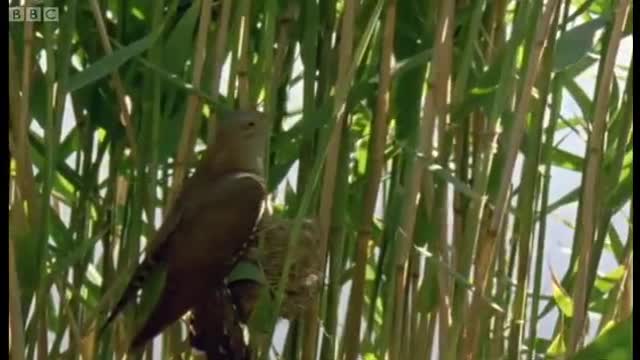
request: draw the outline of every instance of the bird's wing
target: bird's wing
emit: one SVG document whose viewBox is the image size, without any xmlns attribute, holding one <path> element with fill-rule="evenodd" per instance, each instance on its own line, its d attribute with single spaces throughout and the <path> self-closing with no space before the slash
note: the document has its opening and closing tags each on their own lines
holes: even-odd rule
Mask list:
<svg viewBox="0 0 640 360">
<path fill-rule="evenodd" d="M 167 271 L 165 286 L 159 299 L 147 319 L 134 338 L 131 347 L 134 349 L 145 343 L 183 315 L 186 311 L 200 301 L 207 289 L 221 284 L 232 268 L 236 257 L 240 255 L 249 241 L 262 209 L 262 204 L 266 191 L 262 177 L 247 173 L 237 173 L 222 177 L 202 192 L 198 198 L 186 203 L 182 210 L 181 220 L 167 242 Z"/>
<path fill-rule="evenodd" d="M 136 268 L 131 279 L 118 301 L 109 314 L 106 320 L 100 329 L 99 334 L 119 315 L 130 302 L 134 300 L 139 290 L 143 288 L 149 277 L 159 270 L 164 268 L 166 264 L 168 253 L 168 240 L 171 234 L 179 222 L 180 216 L 180 211 L 175 211 L 167 217 L 161 228 L 156 234 L 155 248 L 147 254 L 145 258 Z"/>
<path fill-rule="evenodd" d="M 154 273 L 165 268 L 168 262 L 171 251 L 171 242 L 180 226 L 186 227 L 201 220 L 197 213 L 206 211 L 214 216 L 221 213 L 227 204 L 235 204 L 234 197 L 252 195 L 253 199 L 243 203 L 250 205 L 254 203 L 260 203 L 264 195 L 265 189 L 263 181 L 259 176 L 247 173 L 237 173 L 222 177 L 217 181 L 207 181 L 201 177 L 193 178 L 186 182 L 183 190 L 164 220 L 150 244 L 151 249 L 147 253 L 143 262 L 139 264 L 121 297 L 113 308 L 100 331 L 101 333 L 129 303 L 135 299 L 137 294 L 143 287 L 150 276 Z M 212 207 L 215 211 L 205 210 Z M 241 194 L 244 190 L 248 190 L 246 194 Z M 247 213 L 247 218 L 251 218 L 251 214 Z M 226 217 L 223 212 L 221 218 Z M 254 200 L 259 197 L 260 201 Z"/>
<path fill-rule="evenodd" d="M 194 179 L 188 179 L 182 192 L 174 204 L 165 217 L 162 224 L 149 244 L 146 253 L 144 260 L 137 266 L 130 281 L 116 304 L 112 309 L 103 325 L 98 333 L 102 333 L 107 326 L 121 313 L 128 304 L 136 298 L 138 291 L 142 289 L 148 279 L 152 274 L 165 267 L 168 255 L 168 244 L 172 234 L 180 223 L 185 205 L 188 201 L 189 195 L 189 185 L 194 184 Z"/>
</svg>

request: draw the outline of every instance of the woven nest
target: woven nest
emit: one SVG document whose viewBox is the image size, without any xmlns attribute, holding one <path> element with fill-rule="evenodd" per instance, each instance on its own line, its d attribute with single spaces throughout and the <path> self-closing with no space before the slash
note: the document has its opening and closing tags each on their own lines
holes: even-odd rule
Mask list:
<svg viewBox="0 0 640 360">
<path fill-rule="evenodd" d="M 306 308 L 317 295 L 322 282 L 321 257 L 318 253 L 319 239 L 319 233 L 316 223 L 310 219 L 304 219 L 291 253 L 292 259 L 281 310 L 281 316 L 288 319 L 294 318 Z M 264 235 L 262 250 L 260 254 L 260 259 L 267 281 L 272 289 L 276 288 L 281 276 L 289 245 L 290 235 L 293 230 L 294 221 L 273 215 L 263 219 L 260 225 L 260 233 Z"/>
</svg>

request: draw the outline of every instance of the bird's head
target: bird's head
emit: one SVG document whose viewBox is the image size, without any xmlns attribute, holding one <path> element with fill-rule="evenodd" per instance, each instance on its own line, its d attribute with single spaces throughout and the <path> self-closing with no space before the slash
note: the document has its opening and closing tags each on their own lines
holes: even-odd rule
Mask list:
<svg viewBox="0 0 640 360">
<path fill-rule="evenodd" d="M 219 111 L 214 141 L 207 151 L 207 165 L 211 171 L 217 173 L 233 171 L 245 171 L 262 174 L 266 148 L 270 130 L 267 118 L 263 113 L 251 110 L 236 110 L 232 111 Z"/>
</svg>

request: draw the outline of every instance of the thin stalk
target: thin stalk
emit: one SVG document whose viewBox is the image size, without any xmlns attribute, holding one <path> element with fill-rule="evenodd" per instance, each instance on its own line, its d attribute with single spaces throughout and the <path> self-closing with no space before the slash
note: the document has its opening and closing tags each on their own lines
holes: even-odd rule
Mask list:
<svg viewBox="0 0 640 360">
<path fill-rule="evenodd" d="M 91 118 L 80 113 L 77 108 L 75 99 L 72 99 L 73 113 L 73 117 L 76 121 L 76 128 L 79 132 L 80 144 L 80 148 L 77 154 L 75 170 L 81 177 L 81 189 L 85 191 L 77 190 L 77 201 L 72 205 L 73 209 L 71 214 L 70 229 L 72 229 L 73 241 L 78 247 L 85 243 L 89 236 L 90 211 L 89 196 L 93 188 L 93 184 L 97 183 L 96 176 L 91 172 L 92 158 L 94 150 L 94 140 L 93 133 L 87 125 Z M 71 286 L 77 289 L 81 288 L 86 274 L 86 269 L 90 262 L 90 258 L 91 254 L 87 254 L 77 263 L 72 267 L 73 277 Z M 68 307 L 69 311 L 79 319 L 81 318 L 81 309 L 80 299 L 72 298 L 69 302 L 64 301 L 64 306 Z M 76 337 L 70 337 L 70 347 L 75 348 L 80 344 L 76 342 Z"/>
<path fill-rule="evenodd" d="M 489 336 L 484 336 L 484 342 L 490 341 L 488 352 L 491 359 L 502 359 L 505 351 L 505 333 L 504 329 L 506 321 L 505 317 L 493 317 L 492 322 L 488 321 L 484 327 L 483 334 L 489 334 Z M 497 279 L 511 279 L 508 275 L 509 269 L 509 263 L 507 257 L 509 244 L 504 240 L 500 245 L 497 256 L 495 274 Z M 507 281 L 496 281 L 495 287 L 496 287 L 494 298 L 504 306 L 508 303 L 509 287 L 510 283 Z"/>
<path fill-rule="evenodd" d="M 16 259 L 14 247 L 14 238 L 10 236 L 8 240 L 9 252 L 9 311 L 10 341 L 10 346 L 9 350 L 10 358 L 16 360 L 24 360 L 25 356 L 25 344 L 23 318 L 20 299 L 21 291 L 18 276 L 16 269 Z"/>
<path fill-rule="evenodd" d="M 522 179 L 519 187 L 518 204 L 518 216 L 519 222 L 518 233 L 513 236 L 519 241 L 518 250 L 518 267 L 516 281 L 519 285 L 516 290 L 513 306 L 508 345 L 508 357 L 517 357 L 521 350 L 526 320 L 525 316 L 527 303 L 526 292 L 529 287 L 530 262 L 533 244 L 532 240 L 534 232 L 534 207 L 539 189 L 539 174 L 538 170 L 540 163 L 543 132 L 543 121 L 545 116 L 546 102 L 549 93 L 553 54 L 556 34 L 550 32 L 547 47 L 543 54 L 542 64 L 543 68 L 538 78 L 536 87 L 539 92 L 539 100 L 534 104 L 535 108 L 531 115 L 531 121 L 526 144 L 525 156 L 522 168 Z M 551 26 L 554 29 L 557 25 L 559 16 L 554 16 Z M 562 2 L 558 2 L 559 7 Z"/>
<path fill-rule="evenodd" d="M 277 287 L 274 304 L 270 310 L 267 325 L 270 330 L 266 337 L 266 343 L 269 344 L 273 335 L 273 329 L 279 309 L 282 304 L 285 288 L 292 260 L 291 249 L 295 247 L 297 237 L 301 228 L 303 216 L 307 214 L 310 207 L 313 193 L 317 186 L 322 165 L 327 153 L 330 136 L 335 125 L 336 121 L 329 121 L 321 138 L 320 153 L 311 172 L 309 182 L 303 195 L 290 233 L 287 253 L 284 261 L 282 274 Z M 359 42 L 344 81 L 338 82 L 337 85 L 334 98 L 328 100 L 326 104 L 320 108 L 329 110 L 329 119 L 337 119 L 345 112 L 345 108 L 349 87 L 352 82 L 355 70 L 361 63 L 364 51 L 367 47 L 371 39 L 372 30 L 380 14 L 382 7 L 383 0 L 378 0 L 375 8 L 370 18 L 365 31 Z M 266 359 L 269 352 L 263 352 L 261 358 Z"/>
<path fill-rule="evenodd" d="M 286 79 L 291 77 L 292 63 L 290 56 L 292 47 L 291 28 L 294 23 L 297 16 L 297 6 L 291 4 L 284 14 L 277 18 L 278 28 L 277 45 L 275 49 L 268 47 L 268 51 L 271 55 L 267 57 L 265 61 L 263 74 L 271 74 L 263 79 L 264 87 L 264 111 L 267 117 L 270 121 L 272 133 L 281 126 L 282 116 L 285 112 L 286 106 L 286 86 L 282 86 Z M 265 159 L 265 169 L 264 178 L 269 179 L 269 165 L 271 160 L 268 155 Z M 273 16 L 276 22 L 277 13 L 277 8 L 275 3 L 269 3 L 269 9 L 273 14 L 267 17 Z M 265 153 L 272 154 L 271 143 L 267 141 Z M 262 41 L 268 41 L 270 45 L 274 40 L 270 37 Z"/>
<path fill-rule="evenodd" d="M 436 43 L 434 50 L 433 65 L 427 81 L 431 88 L 427 94 L 423 107 L 423 115 L 418 126 L 418 138 L 416 142 L 416 155 L 425 157 L 426 161 L 430 163 L 433 144 L 433 135 L 437 118 L 441 123 L 445 121 L 445 110 L 444 105 L 450 96 L 449 81 L 451 65 L 451 46 L 455 3 L 451 1 L 442 1 L 439 5 L 439 20 L 435 38 L 440 40 Z M 393 330 L 393 334 L 401 334 L 403 326 L 403 295 L 408 268 L 407 261 L 414 234 L 417 202 L 415 200 L 424 176 L 424 180 L 429 184 L 433 183 L 430 172 L 425 173 L 424 160 L 420 159 L 408 165 L 405 199 L 401 212 L 403 219 L 398 230 L 396 242 L 397 250 L 394 262 L 395 293 Z M 389 347 L 391 360 L 399 359 L 400 354 L 401 340 L 400 336 L 394 336 Z M 440 289 L 442 303 L 446 304 L 444 308 L 448 307 L 447 290 Z M 449 318 L 448 314 L 440 319 L 440 325 L 448 328 Z M 433 189 L 426 188 L 426 199 L 433 199 Z"/>
<path fill-rule="evenodd" d="M 496 236 L 500 231 L 508 204 L 507 200 L 513 174 L 515 162 L 524 133 L 527 115 L 529 111 L 531 98 L 530 94 L 542 60 L 542 51 L 546 43 L 551 27 L 553 15 L 555 14 L 559 0 L 551 0 L 546 5 L 545 9 L 536 26 L 536 32 L 529 58 L 527 62 L 528 66 L 519 97 L 513 124 L 507 137 L 508 141 L 504 162 L 501 167 L 502 173 L 496 198 L 495 207 L 488 227 L 478 253 L 477 272 L 479 276 L 475 280 L 480 291 L 474 295 L 470 309 L 469 338 L 465 349 L 467 357 L 473 355 L 477 349 L 477 342 L 479 338 L 479 320 L 477 316 L 480 309 L 478 294 L 484 293 L 487 287 L 491 266 L 494 259 L 495 250 L 498 240 Z"/>
<path fill-rule="evenodd" d="M 316 79 L 316 73 L 318 70 L 318 42 L 320 22 L 319 14 L 319 5 L 314 1 L 306 1 L 302 10 L 302 24 L 304 24 L 301 37 L 300 50 L 301 61 L 304 65 L 303 74 L 303 111 L 301 123 L 308 124 L 312 116 L 316 109 L 316 86 L 318 82 Z M 310 170 L 312 166 L 314 155 L 314 140 L 312 135 L 301 139 L 299 162 L 299 170 L 297 180 L 297 188 L 300 189 L 307 183 Z"/>
<path fill-rule="evenodd" d="M 336 354 L 338 315 L 340 300 L 340 292 L 342 288 L 340 279 L 343 274 L 345 245 L 347 238 L 347 226 L 346 221 L 348 214 L 350 156 L 352 139 L 348 131 L 349 125 L 346 121 L 343 125 L 344 135 L 341 142 L 338 163 L 335 193 L 335 200 L 332 212 L 329 247 L 330 255 L 329 277 L 326 294 L 326 308 L 317 315 L 321 317 L 324 312 L 326 319 L 324 324 L 325 331 L 321 332 L 322 342 L 320 359 L 327 360 L 336 359 Z"/>
<path fill-rule="evenodd" d="M 256 103 L 261 92 L 264 91 L 265 111 L 268 117 L 273 110 L 275 103 L 276 94 L 274 85 L 278 76 L 274 72 L 274 54 L 276 51 L 274 44 L 276 44 L 276 25 L 278 25 L 278 14 L 279 6 L 278 1 L 274 0 L 263 1 L 263 9 L 261 25 L 261 40 L 258 59 L 258 62 L 255 67 L 261 69 L 259 74 L 253 83 L 251 98 L 252 103 Z M 278 46 L 279 51 L 283 50 Z M 283 30 L 279 29 L 281 34 Z"/>
<path fill-rule="evenodd" d="M 329 137 L 327 154 L 325 159 L 321 193 L 323 199 L 318 210 L 318 226 L 320 237 L 318 252 L 321 259 L 321 269 L 325 268 L 331 223 L 331 210 L 333 206 L 337 164 L 343 128 L 342 123 L 346 121 L 346 112 L 339 115 Z M 349 74 L 349 67 L 352 57 L 354 42 L 355 2 L 346 2 L 342 21 L 338 56 L 339 56 L 337 84 L 343 84 L 347 81 Z M 319 327 L 319 301 L 312 302 L 305 315 L 305 337 L 303 348 L 302 360 L 315 360 Z"/>
<path fill-rule="evenodd" d="M 534 274 L 530 319 L 528 336 L 530 340 L 528 354 L 528 359 L 533 360 L 535 353 L 535 347 L 533 343 L 537 336 L 537 323 L 541 292 L 542 274 L 542 269 L 544 258 L 547 219 L 549 200 L 549 195 L 551 180 L 551 160 L 550 156 L 554 143 L 554 136 L 562 103 L 562 87 L 561 74 L 556 74 L 551 83 L 551 101 L 549 115 L 549 120 L 545 130 L 545 142 L 543 146 L 541 158 L 545 159 L 544 170 L 542 174 L 542 188 L 540 198 L 540 221 L 538 227 L 538 232 L 534 270 Z"/>
<path fill-rule="evenodd" d="M 488 187 L 489 173 L 493 160 L 493 152 L 497 139 L 496 128 L 498 118 L 504 106 L 504 98 L 511 91 L 516 49 L 522 35 L 526 18 L 526 2 L 521 2 L 514 23 L 514 32 L 510 43 L 503 44 L 505 53 L 502 59 L 494 60 L 501 65 L 500 79 L 499 83 L 506 85 L 496 88 L 495 100 L 490 106 L 487 116 L 476 113 L 472 122 L 473 126 L 473 164 L 471 174 L 473 181 L 472 190 L 476 193 L 485 193 Z M 481 222 L 485 215 L 486 197 L 478 199 L 471 199 L 465 213 L 465 221 L 463 231 L 463 238 L 458 248 L 456 260 L 457 272 L 465 277 L 469 276 L 474 250 L 478 244 Z M 458 344 L 463 326 L 463 320 L 466 316 L 467 308 L 466 304 L 467 300 L 466 291 L 456 286 L 454 290 L 452 305 L 452 325 L 447 338 L 449 342 L 446 349 L 440 349 L 445 359 L 452 360 L 457 359 Z M 502 44 L 502 29 L 499 25 L 492 28 L 492 36 L 486 49 L 487 59 L 493 59 L 494 47 Z M 497 18 L 506 13 L 506 2 L 497 3 L 492 14 Z"/>
<path fill-rule="evenodd" d="M 629 287 L 629 279 L 632 275 L 632 255 L 630 252 L 621 264 L 624 266 L 624 273 L 620 280 L 611 291 L 610 299 L 598 325 L 597 332 L 599 334 L 613 321 L 617 322 L 625 319 L 630 314 L 627 310 L 629 303 L 629 291 L 631 290 Z"/>
<path fill-rule="evenodd" d="M 143 106 L 143 120 L 145 124 L 144 128 L 148 139 L 145 151 L 145 162 L 147 166 L 146 187 L 144 194 L 146 217 L 149 225 L 144 235 L 149 239 L 153 239 L 155 235 L 158 183 L 158 165 L 160 136 L 160 126 L 162 119 L 162 82 L 160 74 L 147 70 L 144 90 L 150 102 L 149 106 Z M 163 16 L 163 6 L 154 6 L 151 11 L 151 22 L 152 32 L 161 31 Z M 170 348 L 164 350 L 176 355 L 179 351 L 177 344 L 179 339 L 180 331 L 179 325 L 174 325 L 168 330 Z M 161 63 L 163 55 L 161 45 L 157 44 L 148 51 L 148 60 L 153 63 Z M 170 5 L 170 13 L 174 11 L 177 5 L 177 1 L 172 1 Z M 154 349 L 151 345 L 147 355 L 153 357 Z"/>
<path fill-rule="evenodd" d="M 455 81 L 451 102 L 455 106 L 462 102 L 468 80 L 468 75 L 471 69 L 471 53 L 480 29 L 484 1 L 475 1 L 472 18 L 467 30 L 462 53 L 456 65 L 458 74 Z M 441 295 L 440 307 L 440 316 L 443 326 L 438 327 L 440 334 L 439 338 L 441 343 L 444 344 L 449 325 L 449 302 L 450 290 L 444 289 L 451 289 L 444 281 L 441 286 L 443 291 Z M 467 170 L 461 158 L 463 154 L 464 130 L 454 123 L 453 126 L 455 131 L 454 139 L 443 138 L 445 144 L 452 140 L 456 143 L 455 154 L 456 162 L 461 165 L 456 167 L 456 171 L 460 180 L 467 177 L 461 173 Z M 461 219 L 462 213 L 458 210 L 462 207 L 463 195 L 456 192 L 454 196 L 454 226 L 453 240 L 454 244 L 461 242 L 463 220 Z M 431 356 L 431 346 L 426 344 L 421 336 L 420 340 L 415 339 L 414 344 L 420 344 L 420 350 L 416 349 L 412 352 L 417 359 Z M 446 218 L 445 214 L 439 214 L 441 232 L 439 249 L 446 249 Z M 420 321 L 431 321 L 431 326 L 418 326 L 423 329 L 418 334 L 433 339 L 433 334 L 422 334 L 426 329 L 435 330 L 435 315 L 427 318 L 425 313 Z M 445 169 L 448 156 L 448 151 L 443 151 L 440 162 Z M 429 286 L 428 282 L 436 278 L 430 277 L 423 281 L 423 287 Z M 412 317 L 416 317 L 421 308 L 416 308 Z M 424 272 L 428 274 L 431 270 L 427 270 L 427 262 L 425 262 Z M 437 277 L 443 279 L 442 272 L 438 270 Z M 433 203 L 439 204 L 442 199 Z M 453 119 L 455 123 L 461 120 Z M 442 349 L 447 345 L 441 345 Z M 442 207 L 440 212 L 445 211 Z"/>
<path fill-rule="evenodd" d="M 360 338 L 360 330 L 364 297 L 365 273 L 367 261 L 368 244 L 372 237 L 373 217 L 384 164 L 384 153 L 387 134 L 390 90 L 391 90 L 391 70 L 393 66 L 392 54 L 394 39 L 396 12 L 396 0 L 391 0 L 386 4 L 382 38 L 381 60 L 379 69 L 380 79 L 378 86 L 375 116 L 372 128 L 372 133 L 368 149 L 366 182 L 362 208 L 360 216 L 360 226 L 356 237 L 355 264 L 353 279 L 353 284 L 350 295 L 345 330 L 346 334 L 355 334 L 345 339 L 344 360 L 355 360 L 359 352 Z"/>
<path fill-rule="evenodd" d="M 611 146 L 614 153 L 609 168 L 604 171 L 603 176 L 603 189 L 614 189 L 618 183 L 622 170 L 628 141 L 631 137 L 633 110 L 633 89 L 631 77 L 628 77 L 625 92 L 625 99 L 622 105 L 619 115 L 623 122 L 618 132 L 609 131 L 607 135 L 609 139 L 616 139 L 615 148 Z M 587 284 L 593 284 L 596 278 L 598 265 L 604 248 L 605 240 L 609 231 L 610 225 L 615 209 L 603 205 L 597 227 L 597 235 L 592 255 L 591 264 L 594 264 L 589 270 Z M 599 203 L 606 203 L 609 199 L 604 192 L 600 192 L 601 199 L 599 199 Z M 629 67 L 629 74 L 633 74 L 633 59 L 631 59 L 631 63 Z M 590 298 L 592 287 L 587 291 L 587 298 Z"/>
<path fill-rule="evenodd" d="M 627 245 L 629 250 L 626 255 L 628 272 L 623 285 L 623 289 L 620 295 L 619 308 L 617 312 L 617 321 L 626 318 L 632 315 L 633 307 L 633 265 L 634 267 L 633 258 L 633 225 L 631 222 L 628 228 Z M 630 203 L 630 216 L 633 220 L 633 198 Z"/>
<path fill-rule="evenodd" d="M 433 89 L 435 97 L 435 110 L 438 121 L 437 135 L 438 139 L 438 154 L 437 161 L 442 169 L 449 169 L 449 160 L 453 138 L 449 130 L 452 124 L 448 107 L 452 96 L 452 73 L 454 60 L 453 53 L 453 43 L 456 3 L 452 1 L 443 1 L 438 16 L 442 22 L 437 33 L 438 42 L 435 47 L 437 57 L 434 61 L 434 69 L 437 69 L 434 79 Z M 448 239 L 449 235 L 448 210 L 449 198 L 448 183 L 441 178 L 437 178 L 434 182 L 436 192 L 433 198 L 433 220 L 438 230 L 434 244 L 434 255 L 440 258 L 443 263 L 450 264 L 450 258 L 448 252 L 449 243 Z M 439 342 L 442 349 L 448 345 L 446 336 L 451 326 L 451 288 L 448 274 L 441 269 L 435 268 L 438 280 L 438 320 Z M 462 75 L 465 76 L 469 70 L 469 66 L 463 62 Z M 425 169 L 427 178 L 434 176 L 430 169 Z M 466 81 L 464 77 L 460 81 Z M 431 153 L 428 149 L 426 154 Z"/>
<path fill-rule="evenodd" d="M 53 84 L 49 89 L 48 96 L 49 104 L 55 104 L 48 113 L 45 127 L 47 164 L 44 170 L 44 176 L 42 192 L 42 202 L 38 210 L 42 221 L 38 238 L 42 247 L 37 263 L 40 270 L 47 259 L 47 246 L 52 227 L 51 213 L 49 204 L 55 176 L 55 164 L 57 164 L 57 152 L 66 100 L 68 94 L 66 89 L 70 71 L 70 62 L 73 44 L 72 39 L 75 32 L 77 0 L 72 0 L 67 7 L 67 11 L 61 19 L 61 26 L 60 45 L 57 64 L 61 65 L 58 72 L 58 83 L 54 93 Z M 38 323 L 38 359 L 46 359 L 48 351 L 47 316 L 46 312 L 49 286 L 39 288 L 36 294 L 36 305 L 35 312 Z M 28 93 L 23 86 L 23 96 L 27 97 Z M 48 68 L 48 72 L 54 70 Z M 54 54 L 49 51 L 49 55 Z"/>
<path fill-rule="evenodd" d="M 237 68 L 234 74 L 237 78 L 237 96 L 239 107 L 242 109 L 248 109 L 250 105 L 249 72 L 249 68 L 251 64 L 249 43 L 250 39 L 251 19 L 251 0 L 242 0 L 239 5 L 238 16 L 240 21 L 239 28 L 239 34 Z"/>
<path fill-rule="evenodd" d="M 193 153 L 193 147 L 199 127 L 201 117 L 200 112 L 200 98 L 194 95 L 190 95 L 187 100 L 187 108 L 183 120 L 183 127 L 176 159 L 176 165 L 174 171 L 173 184 L 170 190 L 167 202 L 167 209 L 169 209 L 175 201 L 180 190 L 186 174 L 187 165 Z M 199 22 L 199 26 L 194 53 L 194 60 L 192 81 L 194 88 L 200 88 L 201 81 L 205 60 L 207 36 L 211 18 L 211 0 L 201 0 L 201 9 Z"/>
<path fill-rule="evenodd" d="M 17 184 L 22 198 L 26 200 L 32 210 L 27 213 L 30 224 L 34 225 L 39 223 L 38 218 L 40 212 L 36 209 L 39 205 L 36 200 L 36 187 L 33 172 L 31 156 L 29 149 L 28 133 L 30 124 L 29 110 L 30 78 L 32 40 L 28 40 L 33 32 L 31 22 L 25 22 L 25 35 L 23 56 L 22 73 L 19 70 L 12 37 L 9 37 L 9 60 L 8 64 L 9 86 L 10 134 L 14 142 L 11 153 L 15 159 Z"/>
<path fill-rule="evenodd" d="M 534 342 L 537 337 L 537 324 L 541 292 L 542 272 L 546 234 L 546 229 L 551 179 L 551 154 L 554 144 L 554 137 L 562 104 L 562 72 L 554 75 L 551 81 L 551 97 L 548 123 L 545 132 L 545 142 L 542 149 L 541 158 L 545 160 L 544 169 L 542 176 L 542 188 L 540 198 L 540 218 L 538 228 L 538 233 L 535 262 L 530 321 L 528 336 L 529 338 L 528 359 L 533 360 L 535 353 L 535 346 Z M 569 2 L 565 0 L 562 15 L 563 21 L 559 27 L 559 33 L 563 33 L 566 28 L 566 19 L 569 13 Z"/>
<path fill-rule="evenodd" d="M 126 94 L 124 86 L 117 69 L 112 75 L 112 85 L 116 93 L 120 110 L 120 119 L 122 124 L 125 129 L 125 133 L 131 150 L 131 155 L 135 163 L 138 160 L 137 155 L 138 153 L 135 134 L 131 122 L 131 115 L 125 100 L 126 98 Z M 93 15 L 95 19 L 97 28 L 101 43 L 106 55 L 111 55 L 113 51 L 111 46 L 98 0 L 91 0 L 90 4 Z"/>
<path fill-rule="evenodd" d="M 231 10 L 232 0 L 222 0 L 220 17 L 218 18 L 215 37 L 215 42 L 214 49 L 212 49 L 211 62 L 211 66 L 212 70 L 210 94 L 212 98 L 217 100 L 219 95 L 219 90 L 223 65 L 225 57 L 227 53 L 227 40 L 229 36 L 229 25 Z M 216 120 L 216 111 L 211 111 L 209 117 L 209 129 L 215 128 Z M 209 131 L 208 134 L 207 144 L 211 145 L 215 139 L 214 135 L 215 131 Z"/>
<path fill-rule="evenodd" d="M 588 138 L 587 147 L 586 161 L 583 173 L 580 202 L 579 226 L 582 230 L 580 236 L 573 240 L 581 245 L 575 284 L 572 296 L 575 310 L 571 325 L 570 335 L 567 348 L 568 355 L 572 354 L 578 349 L 583 337 L 588 302 L 587 295 L 592 284 L 587 284 L 589 268 L 592 266 L 591 261 L 596 223 L 596 210 L 598 206 L 595 201 L 601 168 L 604 135 L 606 131 L 606 126 L 608 107 L 614 73 L 613 69 L 620 42 L 630 8 L 630 0 L 620 0 L 614 11 L 614 20 L 607 50 L 600 70 L 598 87 L 596 91 L 593 111 L 591 115 L 592 128 Z"/>
<path fill-rule="evenodd" d="M 245 1 L 234 1 L 232 5 L 235 5 L 232 11 L 233 17 L 233 21 L 229 28 L 227 41 L 229 42 L 231 50 L 231 60 L 228 73 L 227 95 L 229 99 L 236 99 L 236 106 L 237 104 L 237 81 L 236 76 L 238 69 L 239 56 L 241 48 L 238 45 L 241 33 L 240 30 L 244 19 L 242 15 L 244 13 Z"/>
<path fill-rule="evenodd" d="M 453 87 L 452 104 L 454 107 L 462 103 L 468 84 L 468 77 L 471 70 L 472 52 L 480 34 L 480 29 L 485 1 L 475 1 L 471 21 L 464 39 L 463 51 L 460 57 L 460 61 L 457 65 L 457 76 Z M 456 165 L 456 176 L 461 182 L 468 182 L 469 146 L 469 119 L 465 117 L 462 119 L 453 118 L 454 136 L 454 162 Z M 456 192 L 453 196 L 453 234 L 452 243 L 454 247 L 451 261 L 454 267 L 458 268 L 457 261 L 459 250 L 464 244 L 464 234 L 465 210 L 468 206 L 468 202 L 463 194 Z"/>
</svg>

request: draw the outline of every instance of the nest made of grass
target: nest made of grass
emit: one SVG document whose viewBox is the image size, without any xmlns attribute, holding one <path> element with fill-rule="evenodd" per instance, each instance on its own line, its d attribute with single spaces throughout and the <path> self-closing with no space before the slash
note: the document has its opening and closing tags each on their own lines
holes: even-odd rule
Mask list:
<svg viewBox="0 0 640 360">
<path fill-rule="evenodd" d="M 320 239 L 317 225 L 313 219 L 304 219 L 291 253 L 292 259 L 285 292 L 281 309 L 281 316 L 289 319 L 297 316 L 305 309 L 318 294 L 322 281 L 321 256 L 317 253 Z M 268 283 L 272 289 L 276 288 L 281 276 L 289 245 L 290 236 L 293 229 L 294 221 L 273 215 L 263 219 L 260 226 L 260 231 L 264 236 L 260 254 L 260 261 Z"/>
</svg>

